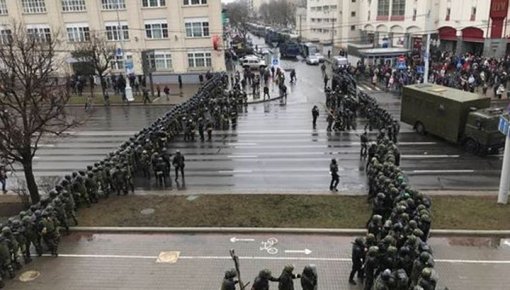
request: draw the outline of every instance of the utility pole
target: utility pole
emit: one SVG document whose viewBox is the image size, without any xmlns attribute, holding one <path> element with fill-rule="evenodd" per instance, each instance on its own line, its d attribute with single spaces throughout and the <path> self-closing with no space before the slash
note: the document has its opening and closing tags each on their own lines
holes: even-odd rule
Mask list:
<svg viewBox="0 0 510 290">
<path fill-rule="evenodd" d="M 507 204 L 508 200 L 508 196 L 510 187 L 510 133 L 509 128 L 510 123 L 508 118 L 508 114 L 500 115 L 500 118 L 498 127 L 498 131 L 505 135 L 505 144 L 503 160 L 501 173 L 499 190 L 497 202 L 499 204 Z"/>
<path fill-rule="evenodd" d="M 429 75 L 429 67 L 430 55 L 431 35 L 430 29 L 431 15 L 431 11 L 430 8 L 427 14 L 426 25 L 427 36 L 426 41 L 426 48 L 424 58 L 424 70 L 423 83 L 428 83 Z"/>
<path fill-rule="evenodd" d="M 119 40 L 122 52 L 123 62 L 124 60 L 125 78 L 125 84 L 126 82 L 125 91 L 125 97 L 128 102 L 134 101 L 132 89 L 130 83 L 128 75 L 127 60 L 127 55 L 124 48 L 124 39 L 123 28 L 120 22 L 119 12 L 120 6 L 120 0 L 117 0 L 116 13 L 118 25 L 119 36 Z"/>
<path fill-rule="evenodd" d="M 302 42 L 302 15 L 300 12 L 299 19 L 299 42 Z"/>
<path fill-rule="evenodd" d="M 335 32 L 334 28 L 335 20 L 337 18 L 332 18 L 331 21 L 332 19 L 331 34 L 332 34 L 331 39 L 331 47 L 332 45 L 331 51 L 332 55 L 336 55 L 334 53 L 334 40 Z"/>
</svg>

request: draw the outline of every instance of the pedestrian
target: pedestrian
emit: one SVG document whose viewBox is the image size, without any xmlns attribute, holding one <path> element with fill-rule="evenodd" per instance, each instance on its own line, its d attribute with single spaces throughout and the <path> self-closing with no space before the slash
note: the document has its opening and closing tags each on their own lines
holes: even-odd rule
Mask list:
<svg viewBox="0 0 510 290">
<path fill-rule="evenodd" d="M 200 84 L 202 84 L 204 80 L 204 78 L 202 74 L 199 74 L 198 78 L 199 76 L 199 80 Z"/>
<path fill-rule="evenodd" d="M 161 89 L 159 85 L 156 86 L 157 94 L 157 98 L 160 98 L 161 96 Z"/>
<path fill-rule="evenodd" d="M 265 100 L 267 94 L 268 99 L 270 99 L 269 90 L 268 85 L 267 87 L 267 83 L 264 87 L 263 92 L 263 99 Z"/>
<path fill-rule="evenodd" d="M 301 285 L 303 290 L 316 290 L 317 288 L 317 275 L 316 266 L 312 264 L 305 266 L 301 275 Z"/>
<path fill-rule="evenodd" d="M 271 70 L 271 76 L 274 80 L 275 74 L 275 69 L 273 65 L 270 70 Z"/>
<path fill-rule="evenodd" d="M 149 95 L 149 91 L 148 89 L 144 87 L 143 90 L 143 100 L 144 104 L 151 103 L 150 97 Z"/>
<path fill-rule="evenodd" d="M 164 91 L 166 98 L 167 102 L 169 100 L 170 90 L 167 84 L 166 86 L 165 84 Z"/>
<path fill-rule="evenodd" d="M 298 273 L 298 275 L 293 274 L 294 266 L 295 265 L 286 265 L 283 270 L 281 274 L 278 278 L 278 289 L 281 290 L 294 290 L 294 284 L 293 279 L 296 279 L 301 277 Z"/>
<path fill-rule="evenodd" d="M 357 272 L 357 275 L 358 279 L 363 279 L 363 271 L 362 271 L 365 255 L 365 250 L 366 250 L 363 239 L 361 238 L 356 238 L 352 248 L 352 268 L 349 277 L 349 283 L 353 285 L 354 285 L 358 284 L 354 281 L 354 276 Z"/>
<path fill-rule="evenodd" d="M 292 69 L 290 75 L 290 83 L 294 83 L 296 80 L 296 74 L 295 69 Z"/>
<path fill-rule="evenodd" d="M 333 191 L 338 191 L 337 188 L 339 182 L 338 167 L 336 159 L 332 159 L 330 165 L 330 171 L 332 179 L 331 178 L 330 186 L 330 190 Z"/>
<path fill-rule="evenodd" d="M 313 125 L 313 129 L 316 129 L 316 122 L 319 115 L 319 110 L 317 106 L 315 105 L 312 110 Z"/>
<path fill-rule="evenodd" d="M 331 50 L 328 50 L 328 59 L 331 58 Z"/>
<path fill-rule="evenodd" d="M 5 195 L 7 193 L 6 186 L 7 173 L 6 172 L 5 166 L 1 165 L 3 166 L 0 166 L 0 183 L 2 183 L 2 190 Z"/>
<path fill-rule="evenodd" d="M 179 87 L 181 90 L 183 86 L 182 80 L 182 76 L 180 75 L 178 75 L 178 79 Z"/>
<path fill-rule="evenodd" d="M 178 174 L 180 170 L 181 174 L 183 184 L 185 179 L 184 176 L 185 159 L 184 157 L 179 150 L 177 150 L 172 162 L 173 165 L 175 169 L 175 176 L 176 174 L 175 180 L 177 183 L 178 179 Z"/>
<path fill-rule="evenodd" d="M 368 134 L 366 130 L 365 130 L 363 134 L 360 137 L 361 146 L 360 153 L 360 158 L 364 158 L 367 156 L 368 152 L 368 143 L 369 139 L 368 138 Z"/>
<path fill-rule="evenodd" d="M 327 74 L 324 74 L 324 88 L 327 88 L 327 83 L 328 85 L 329 78 Z"/>
</svg>

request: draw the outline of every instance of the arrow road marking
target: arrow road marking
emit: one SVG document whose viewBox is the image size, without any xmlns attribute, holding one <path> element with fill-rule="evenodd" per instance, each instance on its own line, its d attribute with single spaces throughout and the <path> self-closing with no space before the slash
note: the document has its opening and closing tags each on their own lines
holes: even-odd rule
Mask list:
<svg viewBox="0 0 510 290">
<path fill-rule="evenodd" d="M 305 253 L 303 254 L 308 255 L 312 253 L 312 251 L 308 249 L 303 249 L 305 250 L 285 250 L 285 253 Z"/>
<path fill-rule="evenodd" d="M 249 238 L 245 239 L 233 237 L 229 240 L 233 243 L 240 242 L 253 242 L 256 240 L 254 239 Z"/>
</svg>

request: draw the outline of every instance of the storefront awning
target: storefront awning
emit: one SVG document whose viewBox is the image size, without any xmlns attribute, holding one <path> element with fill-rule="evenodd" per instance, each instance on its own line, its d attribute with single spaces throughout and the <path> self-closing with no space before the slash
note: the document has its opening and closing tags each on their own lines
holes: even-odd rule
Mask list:
<svg viewBox="0 0 510 290">
<path fill-rule="evenodd" d="M 409 49 L 401 48 L 373 48 L 371 49 L 360 49 L 359 52 L 361 56 L 366 57 L 396 57 L 407 54 L 411 51 Z"/>
<path fill-rule="evenodd" d="M 462 30 L 462 37 L 463 41 L 470 42 L 484 42 L 483 30 L 480 29 L 475 27 L 467 27 Z"/>
<path fill-rule="evenodd" d="M 439 39 L 442 40 L 449 40 L 456 41 L 457 39 L 456 33 L 456 29 L 452 27 L 446 26 L 438 29 L 439 33 Z"/>
</svg>

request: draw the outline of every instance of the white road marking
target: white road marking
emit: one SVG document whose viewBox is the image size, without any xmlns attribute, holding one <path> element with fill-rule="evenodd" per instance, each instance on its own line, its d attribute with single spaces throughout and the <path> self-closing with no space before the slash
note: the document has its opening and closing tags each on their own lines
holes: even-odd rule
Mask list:
<svg viewBox="0 0 510 290">
<path fill-rule="evenodd" d="M 251 143 L 235 142 L 230 142 L 232 143 L 228 143 L 225 145 L 230 146 L 255 146 L 258 144 L 256 143 Z"/>
<path fill-rule="evenodd" d="M 410 172 L 415 173 L 473 173 L 476 171 L 474 170 L 413 170 Z"/>
<path fill-rule="evenodd" d="M 286 250 L 283 252 L 288 253 L 302 253 L 306 255 L 308 255 L 312 253 L 312 251 L 308 249 L 305 248 L 304 250 Z"/>
<path fill-rule="evenodd" d="M 227 158 L 239 159 L 248 158 L 258 158 L 258 155 L 228 155 Z"/>
<path fill-rule="evenodd" d="M 403 155 L 400 157 L 408 159 L 413 159 L 432 158 L 430 159 L 439 158 L 458 158 L 461 156 L 459 155 Z"/>
<path fill-rule="evenodd" d="M 352 258 L 335 258 L 313 257 L 286 257 L 264 256 L 241 256 L 240 259 L 245 260 L 289 260 L 312 261 L 323 261 L 346 262 L 350 262 Z M 72 258 L 81 258 L 114 259 L 157 259 L 159 256 L 133 255 L 112 255 L 90 254 L 59 254 L 59 257 Z M 435 262 L 441 263 L 460 264 L 510 264 L 510 260 L 482 260 L 460 259 L 435 259 Z M 179 259 L 198 260 L 231 260 L 231 256 L 180 256 Z M 51 257 L 51 254 L 44 254 L 43 257 Z"/>
<path fill-rule="evenodd" d="M 254 171 L 252 170 L 221 170 L 217 172 L 221 173 L 251 173 Z"/>
<path fill-rule="evenodd" d="M 55 147 L 55 144 L 38 144 L 38 147 L 42 148 L 46 147 L 50 148 Z"/>
<path fill-rule="evenodd" d="M 233 243 L 240 242 L 254 242 L 255 240 L 256 239 L 248 238 L 239 238 L 233 237 L 229 240 Z"/>
</svg>

